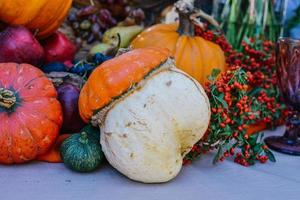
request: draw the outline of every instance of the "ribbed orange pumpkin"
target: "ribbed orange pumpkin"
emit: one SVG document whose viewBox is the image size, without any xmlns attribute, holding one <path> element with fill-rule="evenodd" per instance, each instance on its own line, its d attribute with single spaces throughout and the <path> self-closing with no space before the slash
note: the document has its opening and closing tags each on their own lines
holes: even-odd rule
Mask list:
<svg viewBox="0 0 300 200">
<path fill-rule="evenodd" d="M 117 57 L 102 64 L 97 68 L 93 72 L 84 86 L 81 91 L 79 101 L 79 106 L 80 114 L 84 121 L 88 122 L 96 111 L 102 108 L 112 102 L 116 98 L 125 93 L 130 87 L 139 82 L 152 70 L 167 60 L 170 54 L 167 49 L 150 48 L 141 49 L 135 50 Z"/>
<path fill-rule="evenodd" d="M 3 63 L 0 66 L 0 163 L 4 164 L 23 163 L 34 159 L 48 150 L 55 141 L 62 123 L 62 113 L 60 104 L 56 98 L 57 94 L 52 82 L 39 69 L 27 64 Z"/>
<path fill-rule="evenodd" d="M 201 83 L 203 84 L 209 75 L 210 75 L 213 68 L 217 68 L 224 72 L 226 66 L 224 53 L 218 45 L 204 39 L 198 36 L 194 36 L 194 25 L 190 19 L 190 15 L 194 13 L 191 9 L 187 10 L 178 9 L 179 11 L 180 22 L 172 24 L 161 24 L 155 25 L 147 29 L 139 35 L 133 40 L 132 44 L 131 44 L 133 48 L 156 47 L 161 47 L 168 48 L 172 53 L 175 58 L 176 66 L 195 78 Z"/>
<path fill-rule="evenodd" d="M 41 38 L 47 37 L 56 30 L 57 30 L 61 23 L 62 23 L 70 8 L 73 0 L 0 0 L 0 20 L 10 25 L 22 25 L 26 27 L 34 32 L 37 31 L 37 36 Z"/>
</svg>

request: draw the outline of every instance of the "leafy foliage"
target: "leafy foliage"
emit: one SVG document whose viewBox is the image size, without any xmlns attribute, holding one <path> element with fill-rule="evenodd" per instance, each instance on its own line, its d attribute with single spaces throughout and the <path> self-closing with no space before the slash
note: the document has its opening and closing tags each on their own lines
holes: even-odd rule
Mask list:
<svg viewBox="0 0 300 200">
<path fill-rule="evenodd" d="M 276 161 L 272 153 L 264 143 L 262 139 L 263 134 L 256 133 L 267 127 L 274 127 L 283 122 L 288 113 L 286 106 L 279 101 L 279 93 L 275 71 L 275 58 L 274 43 L 267 41 L 255 40 L 250 38 L 242 42 L 242 48 L 240 52 L 233 50 L 224 37 L 224 36 L 217 35 L 210 31 L 204 32 L 199 31 L 197 34 L 220 45 L 227 55 L 228 71 L 220 73 L 218 70 L 213 70 L 205 87 L 206 91 L 209 96 L 212 111 L 211 122 L 205 137 L 199 143 L 195 145 L 190 153 L 186 156 L 184 164 L 188 163 L 209 151 L 216 150 L 216 154 L 213 163 L 221 161 L 230 156 L 235 156 L 235 162 L 245 166 L 253 165 L 257 160 L 264 164 L 268 160 L 274 162 Z"/>
</svg>

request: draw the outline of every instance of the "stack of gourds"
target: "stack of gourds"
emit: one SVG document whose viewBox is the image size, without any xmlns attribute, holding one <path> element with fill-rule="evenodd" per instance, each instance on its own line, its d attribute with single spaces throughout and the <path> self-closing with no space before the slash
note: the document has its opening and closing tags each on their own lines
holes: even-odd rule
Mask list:
<svg viewBox="0 0 300 200">
<path fill-rule="evenodd" d="M 136 37 L 131 44 L 132 50 L 121 54 L 105 62 L 96 68 L 85 82 L 75 88 L 73 84 L 54 85 L 40 69 L 29 64 L 5 63 L 0 63 L 0 163 L 5 164 L 22 163 L 37 159 L 55 162 L 60 161 L 59 151 L 66 166 L 74 170 L 86 172 L 96 169 L 103 160 L 103 153 L 110 164 L 123 174 L 134 180 L 145 182 L 163 182 L 171 180 L 179 173 L 184 156 L 190 151 L 194 144 L 202 138 L 209 124 L 210 116 L 210 107 L 208 98 L 201 86 L 214 67 L 223 71 L 226 69 L 224 53 L 219 46 L 198 36 L 194 36 L 194 25 L 189 16 L 195 14 L 192 1 L 179 1 L 176 5 L 180 18 L 180 22 L 172 24 L 159 24 L 149 28 Z M 6 10 L 0 13 L 0 19 L 7 25 L 22 25 L 28 28 L 39 38 L 45 38 L 52 34 L 60 25 L 71 5 L 71 0 L 38 1 L 32 0 L 24 2 L 19 0 L 8 1 L 0 0 L 0 10 Z M 71 118 L 80 114 L 82 125 L 71 131 L 80 133 L 69 135 L 65 135 L 58 137 L 63 123 L 73 123 L 78 124 L 78 119 Z M 71 101 L 74 108 L 65 110 L 67 103 Z M 65 91 L 76 93 L 78 95 L 67 95 Z M 71 98 L 60 98 L 65 95 Z M 90 124 L 81 129 L 86 123 Z"/>
</svg>

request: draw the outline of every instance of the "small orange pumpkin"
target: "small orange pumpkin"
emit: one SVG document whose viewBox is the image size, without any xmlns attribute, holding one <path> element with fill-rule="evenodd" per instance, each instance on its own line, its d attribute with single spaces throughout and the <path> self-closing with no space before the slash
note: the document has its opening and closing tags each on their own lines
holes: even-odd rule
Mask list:
<svg viewBox="0 0 300 200">
<path fill-rule="evenodd" d="M 0 20 L 10 25 L 22 25 L 26 27 L 34 32 L 37 32 L 37 36 L 41 38 L 47 37 L 57 30 L 60 25 L 68 13 L 72 3 L 72 0 L 19 0 L 0 0 Z"/>
<path fill-rule="evenodd" d="M 131 44 L 133 48 L 156 47 L 161 47 L 168 48 L 172 53 L 175 58 L 176 66 L 196 79 L 203 84 L 211 73 L 213 68 L 217 68 L 224 72 L 226 66 L 224 53 L 222 50 L 217 44 L 206 40 L 198 36 L 194 36 L 194 25 L 190 18 L 194 11 L 190 8 L 188 9 L 178 8 L 179 14 L 179 23 L 167 24 L 161 24 L 155 25 L 147 29 L 135 38 Z M 188 6 L 183 1 L 175 5 L 179 6 Z"/>
<path fill-rule="evenodd" d="M 42 71 L 28 64 L 2 63 L 0 66 L 0 163 L 4 164 L 23 163 L 34 159 L 39 155 L 44 154 L 51 146 L 55 141 L 62 123 L 62 113 L 60 104 L 56 98 L 57 94 L 52 82 L 46 77 Z"/>
</svg>

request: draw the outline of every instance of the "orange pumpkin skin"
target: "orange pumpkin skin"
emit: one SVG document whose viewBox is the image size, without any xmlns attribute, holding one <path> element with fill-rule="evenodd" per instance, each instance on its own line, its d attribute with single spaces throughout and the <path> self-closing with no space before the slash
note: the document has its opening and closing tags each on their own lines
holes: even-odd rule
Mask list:
<svg viewBox="0 0 300 200">
<path fill-rule="evenodd" d="M 200 82 L 203 85 L 207 78 L 211 73 L 213 68 L 221 69 L 220 70 L 225 72 L 226 66 L 225 55 L 221 48 L 217 45 L 198 36 L 193 36 L 193 34 L 179 34 L 178 27 L 179 29 L 179 25 L 177 22 L 172 24 L 161 24 L 155 25 L 147 29 L 135 38 L 131 44 L 133 48 L 156 47 L 164 47 L 169 49 L 174 57 L 176 62 L 176 66 L 190 75 Z"/>
<path fill-rule="evenodd" d="M 0 0 L 0 20 L 10 25 L 22 25 L 26 27 L 34 32 L 37 31 L 37 36 L 40 38 L 44 38 L 50 35 L 55 31 L 56 31 L 68 13 L 72 3 L 72 0 L 19 0 Z"/>
<path fill-rule="evenodd" d="M 56 98 L 57 94 L 55 89 L 52 83 L 39 69 L 27 64 L 3 63 L 0 66 L 0 163 L 4 164 L 23 163 L 34 159 L 48 150 L 55 141 L 62 123 L 62 113 L 60 104 Z"/>
<path fill-rule="evenodd" d="M 94 112 L 108 104 L 115 98 L 121 95 L 127 91 L 131 86 L 140 81 L 153 69 L 157 67 L 166 61 L 170 55 L 170 52 L 166 49 L 151 47 L 152 48 L 138 49 L 134 50 L 125 54 L 119 56 L 111 60 L 105 62 L 99 66 L 95 69 L 82 89 L 80 94 L 79 101 L 79 110 L 81 116 L 85 122 L 89 122 Z"/>
<path fill-rule="evenodd" d="M 49 151 L 42 155 L 39 155 L 37 158 L 38 161 L 40 161 L 52 163 L 61 163 L 63 162 L 61 158 L 60 151 L 60 147 L 64 140 L 71 136 L 71 134 L 62 134 L 61 136 L 60 134 L 56 141 L 54 145 L 53 145 Z"/>
</svg>

